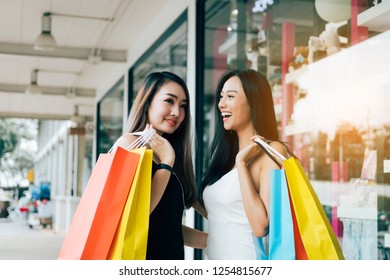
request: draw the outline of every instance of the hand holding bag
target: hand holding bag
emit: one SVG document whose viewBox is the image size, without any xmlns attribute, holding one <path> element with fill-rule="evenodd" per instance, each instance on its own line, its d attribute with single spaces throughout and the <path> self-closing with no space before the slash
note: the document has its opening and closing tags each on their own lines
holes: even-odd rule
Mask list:
<svg viewBox="0 0 390 280">
<path fill-rule="evenodd" d="M 284 170 L 280 169 L 281 170 L 272 170 L 270 174 L 270 205 L 268 242 L 268 254 L 260 254 L 259 259 L 278 260 L 296 260 L 294 237 L 294 228 L 290 202 L 286 178 Z M 262 147 L 268 156 L 281 168 L 283 163 L 273 154 L 272 150 L 270 151 L 263 147 Z"/>
<path fill-rule="evenodd" d="M 290 197 L 290 201 L 292 205 L 292 217 L 295 218 L 297 228 L 294 233 L 299 233 L 299 236 L 295 235 L 296 246 L 301 240 L 308 259 L 313 260 L 343 260 L 344 258 L 342 251 L 321 204 L 302 167 L 298 159 L 291 157 L 287 159 L 272 147 L 265 142 L 261 138 L 256 138 L 255 141 L 260 147 L 264 147 L 267 151 L 272 151 L 273 155 L 277 157 L 285 172 Z"/>
<path fill-rule="evenodd" d="M 132 183 L 139 165 L 140 155 L 131 151 L 118 147 L 115 151 L 110 150 L 108 154 L 100 154 L 73 218 L 59 255 L 59 259 L 106 259 L 116 232 Z M 156 131 L 154 130 L 146 133 L 136 140 L 130 148 L 144 145 Z"/>
<path fill-rule="evenodd" d="M 107 255 L 113 237 L 125 202 L 125 198 L 130 188 L 139 160 L 139 155 L 128 152 L 119 147 L 114 153 L 100 154 L 97 162 L 91 174 L 90 178 L 74 215 L 60 252 L 59 259 L 105 259 Z"/>
</svg>

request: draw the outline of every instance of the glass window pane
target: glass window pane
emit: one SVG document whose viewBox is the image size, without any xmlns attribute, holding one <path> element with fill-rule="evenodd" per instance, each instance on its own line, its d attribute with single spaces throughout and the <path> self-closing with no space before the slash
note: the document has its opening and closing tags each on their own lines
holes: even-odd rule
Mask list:
<svg viewBox="0 0 390 280">
<path fill-rule="evenodd" d="M 187 73 L 187 14 L 185 13 L 163 34 L 149 50 L 135 65 L 132 69 L 132 80 L 133 78 L 131 99 L 134 99 L 144 80 L 151 72 L 169 71 L 174 73 L 186 81 Z"/>
<path fill-rule="evenodd" d="M 103 153 L 107 153 L 113 145 L 118 138 L 122 135 L 123 111 L 124 105 L 123 101 L 124 93 L 124 83 L 122 78 L 106 95 L 98 104 L 98 116 L 97 141 L 97 154 Z"/>
<path fill-rule="evenodd" d="M 226 1 L 211 0 L 205 2 L 205 36 L 204 105 L 205 119 L 203 144 L 206 151 L 211 140 L 213 128 L 212 104 L 215 87 L 219 77 L 228 69 L 250 67 L 266 75 L 270 81 L 273 91 L 275 111 L 278 122 L 281 140 L 286 141 L 300 160 L 326 212 L 347 259 L 385 259 L 390 249 L 383 249 L 384 235 L 390 233 L 390 143 L 390 96 L 389 69 L 390 23 L 375 27 L 375 20 L 356 26 L 350 17 L 358 17 L 353 12 L 350 0 L 327 5 L 327 9 L 316 6 L 314 1 L 279 0 L 275 1 L 238 0 Z M 360 1 L 367 4 L 358 7 L 358 13 L 362 14 L 369 9 L 383 8 L 382 1 L 371 3 Z"/>
</svg>

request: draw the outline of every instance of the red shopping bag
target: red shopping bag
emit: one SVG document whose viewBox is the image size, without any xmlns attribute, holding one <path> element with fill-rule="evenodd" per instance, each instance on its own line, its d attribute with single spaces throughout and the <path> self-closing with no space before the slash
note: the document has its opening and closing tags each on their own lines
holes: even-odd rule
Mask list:
<svg viewBox="0 0 390 280">
<path fill-rule="evenodd" d="M 139 161 L 139 155 L 125 149 L 118 147 L 115 152 L 106 154 L 100 154 L 74 216 L 59 255 L 59 259 L 106 259 L 120 219 Z"/>
</svg>

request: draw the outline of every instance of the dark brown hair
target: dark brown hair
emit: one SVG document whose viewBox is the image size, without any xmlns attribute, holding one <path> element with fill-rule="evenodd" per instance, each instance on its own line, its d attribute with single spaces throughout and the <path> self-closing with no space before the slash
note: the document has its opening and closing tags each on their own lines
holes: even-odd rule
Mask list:
<svg viewBox="0 0 390 280">
<path fill-rule="evenodd" d="M 166 84 L 170 82 L 173 82 L 181 86 L 186 96 L 187 102 L 185 117 L 178 129 L 171 134 L 163 134 L 162 136 L 170 142 L 175 152 L 176 157 L 174 165 L 174 171 L 183 183 L 186 207 L 191 207 L 195 199 L 195 179 L 192 158 L 192 152 L 191 119 L 189 111 L 190 103 L 189 91 L 185 83 L 180 77 L 173 73 L 164 71 L 165 72 L 155 72 L 150 74 L 146 77 L 142 86 L 138 92 L 130 112 L 127 125 L 127 132 L 134 132 L 141 131 L 146 127 L 148 120 L 148 109 L 156 93 Z"/>
<path fill-rule="evenodd" d="M 278 136 L 277 125 L 274 107 L 271 87 L 267 79 L 260 73 L 251 69 L 236 70 L 225 72 L 220 78 L 216 88 L 214 104 L 215 122 L 215 130 L 213 139 L 209 149 L 208 157 L 206 164 L 209 162 L 203 177 L 201 184 L 202 191 L 206 186 L 215 182 L 232 169 L 235 163 L 235 158 L 238 152 L 238 138 L 235 131 L 228 131 L 224 129 L 223 122 L 218 106 L 219 96 L 226 81 L 236 75 L 240 80 L 249 103 L 252 122 L 257 133 L 269 140 L 278 141 Z"/>
</svg>

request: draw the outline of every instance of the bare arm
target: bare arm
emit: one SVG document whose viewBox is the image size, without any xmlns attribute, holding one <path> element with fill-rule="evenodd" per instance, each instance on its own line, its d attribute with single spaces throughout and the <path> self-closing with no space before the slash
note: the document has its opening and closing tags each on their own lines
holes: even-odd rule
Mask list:
<svg viewBox="0 0 390 280">
<path fill-rule="evenodd" d="M 202 249 L 206 248 L 207 244 L 207 240 L 208 234 L 204 232 L 194 229 L 184 225 L 182 225 L 184 244 L 189 247 L 195 248 Z"/>
<path fill-rule="evenodd" d="M 155 173 L 152 179 L 151 193 L 150 208 L 150 213 L 152 213 L 154 209 L 155 209 L 162 197 L 166 189 L 169 180 L 171 175 L 170 171 L 169 171 L 165 169 L 160 169 L 155 172 Z"/>
<path fill-rule="evenodd" d="M 133 135 L 127 134 L 125 134 L 118 138 L 113 147 L 114 152 L 115 150 L 118 146 L 124 149 L 127 149 L 138 137 Z"/>
<path fill-rule="evenodd" d="M 274 169 L 279 169 L 277 165 L 266 155 L 260 158 L 261 169 L 257 170 L 255 174 L 251 174 L 247 162 L 257 154 L 260 152 L 260 148 L 255 143 L 251 144 L 236 156 L 236 163 L 239 176 L 239 181 L 246 215 L 253 231 L 256 236 L 260 237 L 266 235 L 268 231 L 269 221 L 269 204 L 270 182 L 270 172 Z M 281 153 L 287 155 L 285 147 L 281 144 L 276 142 L 271 145 Z M 256 189 L 254 176 L 258 176 L 260 173 L 259 184 Z"/>
<path fill-rule="evenodd" d="M 159 163 L 163 163 L 173 167 L 175 160 L 175 154 L 174 150 L 168 140 L 161 136 L 156 133 L 153 136 L 149 144 L 153 151 L 154 156 L 154 160 Z M 155 173 L 152 179 L 151 194 L 150 209 L 150 213 L 154 212 L 153 211 L 160 201 L 165 191 L 170 178 L 172 176 L 169 170 L 163 169 L 158 169 Z"/>
<path fill-rule="evenodd" d="M 202 217 L 206 218 L 207 220 L 207 211 L 201 204 L 197 199 L 192 206 L 200 215 L 201 213 Z"/>
<path fill-rule="evenodd" d="M 160 136 L 156 133 L 153 137 L 149 144 L 152 149 L 157 161 L 173 166 L 175 159 L 175 154 L 173 149 L 168 141 L 164 138 Z M 171 175 L 169 171 L 165 169 L 158 169 L 155 173 L 152 179 L 151 190 L 150 212 L 151 214 L 159 202 L 165 190 Z M 125 149 L 131 145 L 137 138 L 137 136 L 125 134 L 118 139 L 114 145 L 114 150 L 119 146 Z"/>
</svg>

